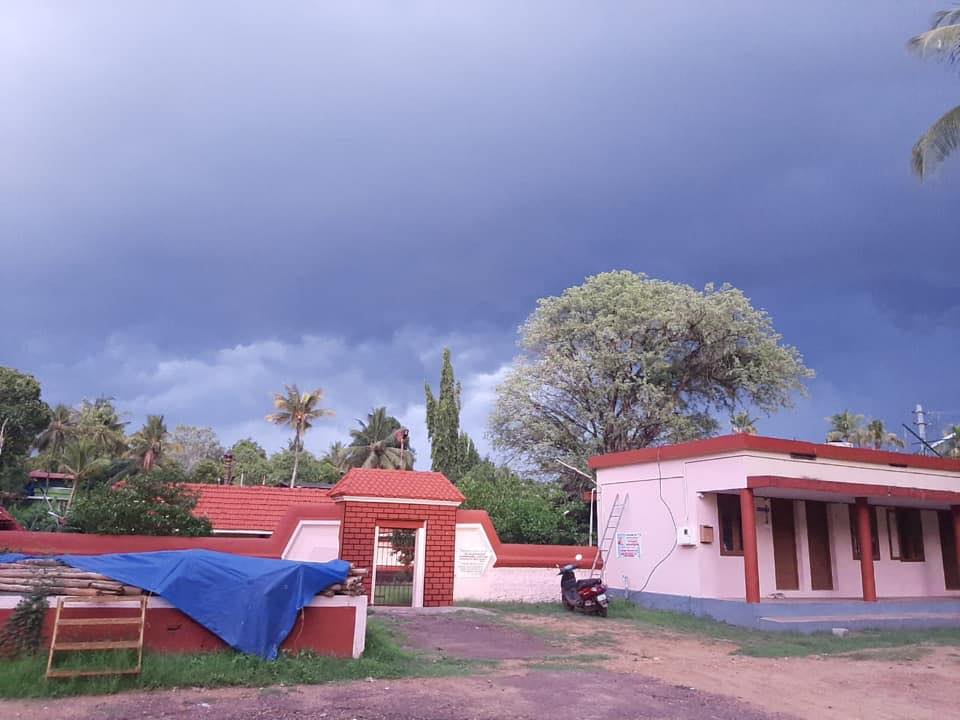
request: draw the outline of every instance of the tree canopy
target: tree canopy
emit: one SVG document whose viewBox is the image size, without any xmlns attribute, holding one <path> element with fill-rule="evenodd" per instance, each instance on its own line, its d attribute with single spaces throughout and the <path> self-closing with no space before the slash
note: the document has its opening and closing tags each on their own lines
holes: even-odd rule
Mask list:
<svg viewBox="0 0 960 720">
<path fill-rule="evenodd" d="M 25 479 L 22 467 L 38 434 L 47 427 L 51 416 L 50 408 L 41 398 L 41 384 L 32 376 L 7 367 L 0 367 L 0 483 L 5 487 L 21 486 Z"/>
<path fill-rule="evenodd" d="M 246 438 L 238 441 L 229 449 L 234 458 L 233 475 L 238 484 L 241 480 L 247 485 L 262 484 L 269 476 L 271 471 L 266 452 L 260 445 L 250 438 Z"/>
<path fill-rule="evenodd" d="M 914 172 L 921 180 L 927 177 L 946 159 L 960 148 L 960 105 L 948 111 L 930 126 L 916 142 L 912 151 L 912 164 Z M 908 48 L 921 57 L 937 59 L 950 64 L 957 64 L 960 60 L 960 8 L 936 12 L 931 21 L 930 29 L 911 38 L 908 43 Z"/>
<path fill-rule="evenodd" d="M 477 464 L 462 477 L 458 486 L 466 498 L 463 507 L 467 509 L 482 509 L 487 511 L 502 542 L 513 543 L 572 544 L 584 541 L 579 535 L 576 520 L 576 505 L 558 483 L 524 480 L 506 467 L 498 467 L 487 459 Z"/>
<path fill-rule="evenodd" d="M 397 433 L 403 433 L 404 429 L 396 418 L 388 414 L 385 407 L 378 407 L 368 413 L 366 420 L 357 420 L 359 427 L 350 431 L 351 440 L 350 447 L 350 461 L 352 466 L 357 467 L 412 470 L 415 456 L 408 439 L 402 449 Z"/>
<path fill-rule="evenodd" d="M 175 466 L 167 468 L 156 467 L 149 471 L 139 473 L 114 486 L 103 484 L 80 496 L 67 517 L 68 527 L 79 532 L 122 535 L 167 535 L 198 536 L 211 535 L 211 523 L 205 518 L 194 517 L 192 513 L 198 498 L 181 485 L 184 478 L 181 470 Z"/>
<path fill-rule="evenodd" d="M 459 419 L 461 408 L 461 385 L 455 381 L 450 350 L 446 347 L 443 352 L 439 390 L 436 397 L 429 384 L 425 382 L 426 421 L 431 447 L 432 470 L 443 473 L 447 478 L 456 483 L 462 475 L 480 460 L 472 440 L 459 428 Z"/>
<path fill-rule="evenodd" d="M 746 405 L 766 414 L 791 404 L 793 395 L 804 390 L 804 381 L 813 376 L 796 349 L 783 343 L 768 314 L 753 307 L 741 291 L 727 285 L 700 291 L 686 285 L 657 280 L 626 270 L 597 275 L 555 297 L 544 298 L 520 329 L 521 353 L 498 390 L 489 426 L 495 448 L 541 471 L 556 469 L 555 458 L 584 467 L 588 456 L 709 436 L 720 428 L 714 413 L 732 413 Z"/>
<path fill-rule="evenodd" d="M 212 428 L 178 424 L 170 434 L 167 450 L 168 457 L 182 466 L 186 473 L 191 474 L 202 461 L 209 461 L 219 463 L 222 458 L 224 451 L 216 434 Z M 213 467 L 208 463 L 207 467 Z"/>
<path fill-rule="evenodd" d="M 865 416 L 861 414 L 855 414 L 848 410 L 844 410 L 827 418 L 831 428 L 826 437 L 827 442 L 845 442 L 857 447 L 868 447 L 879 450 L 885 447 L 896 449 L 901 449 L 905 447 L 905 442 L 893 432 L 889 431 L 882 420 L 876 419 L 865 421 Z"/>
</svg>

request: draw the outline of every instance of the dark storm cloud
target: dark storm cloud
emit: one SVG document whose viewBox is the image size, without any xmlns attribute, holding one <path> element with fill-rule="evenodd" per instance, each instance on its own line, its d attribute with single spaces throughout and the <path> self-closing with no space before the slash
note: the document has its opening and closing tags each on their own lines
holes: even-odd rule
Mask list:
<svg viewBox="0 0 960 720">
<path fill-rule="evenodd" d="M 307 333 L 358 345 L 412 327 L 507 339 L 540 295 L 553 294 L 595 272 L 620 266 L 691 284 L 731 281 L 772 313 L 788 341 L 799 346 L 838 405 L 862 403 L 865 377 L 875 392 L 868 413 L 893 416 L 908 398 L 947 393 L 941 363 L 956 349 L 957 303 L 956 170 L 923 187 L 909 176 L 907 157 L 911 141 L 956 98 L 957 78 L 907 55 L 904 39 L 921 28 L 937 3 L 826 3 L 654 3 L 316 4 L 176 3 L 121 7 L 113 3 L 43 4 L 6 4 L 0 31 L 0 280 L 7 308 L 0 331 L 0 361 L 37 368 L 63 349 L 110 364 L 102 348 L 116 334 L 155 346 L 159 357 L 187 358 L 272 338 L 294 345 Z M 88 392 L 66 370 L 57 384 L 71 400 Z M 403 377 L 415 390 L 421 378 L 411 364 Z"/>
</svg>

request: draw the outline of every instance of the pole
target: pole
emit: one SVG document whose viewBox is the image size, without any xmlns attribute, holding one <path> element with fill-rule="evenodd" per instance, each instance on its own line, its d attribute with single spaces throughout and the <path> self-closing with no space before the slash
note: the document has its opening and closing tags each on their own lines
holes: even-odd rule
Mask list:
<svg viewBox="0 0 960 720">
<path fill-rule="evenodd" d="M 925 448 L 928 447 L 926 440 L 926 426 L 924 410 L 921 404 L 917 402 L 914 412 L 915 418 L 915 423 L 917 426 L 917 434 L 922 442 L 920 455 L 926 455 Z"/>
</svg>

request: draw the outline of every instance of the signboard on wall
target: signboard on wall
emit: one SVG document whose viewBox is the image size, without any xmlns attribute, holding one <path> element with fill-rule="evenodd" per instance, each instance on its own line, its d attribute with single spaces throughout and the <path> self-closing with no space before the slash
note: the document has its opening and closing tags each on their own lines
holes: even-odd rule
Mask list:
<svg viewBox="0 0 960 720">
<path fill-rule="evenodd" d="M 616 551 L 616 557 L 619 559 L 636 559 L 640 557 L 642 552 L 641 543 L 641 534 L 638 532 L 617 532 L 615 541 Z"/>
<path fill-rule="evenodd" d="M 484 549 L 470 548 L 458 548 L 456 552 L 455 565 L 455 576 L 465 578 L 477 578 L 483 576 L 492 557 L 492 553 Z"/>
</svg>

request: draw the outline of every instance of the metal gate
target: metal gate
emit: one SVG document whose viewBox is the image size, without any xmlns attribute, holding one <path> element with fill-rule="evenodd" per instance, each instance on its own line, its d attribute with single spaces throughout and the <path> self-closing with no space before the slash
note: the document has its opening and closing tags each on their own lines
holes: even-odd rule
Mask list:
<svg viewBox="0 0 960 720">
<path fill-rule="evenodd" d="M 374 597 L 373 605 L 413 606 L 416 545 L 416 529 L 396 528 L 380 528 L 378 532 L 375 555 Z"/>
</svg>

